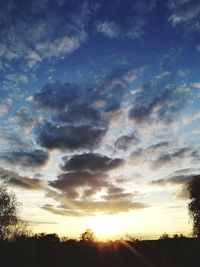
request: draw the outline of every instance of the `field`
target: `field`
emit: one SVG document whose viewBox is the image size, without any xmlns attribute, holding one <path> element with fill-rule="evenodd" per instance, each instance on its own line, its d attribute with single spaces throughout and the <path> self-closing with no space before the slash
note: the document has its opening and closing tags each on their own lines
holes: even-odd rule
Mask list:
<svg viewBox="0 0 200 267">
<path fill-rule="evenodd" d="M 154 267 L 198 267 L 200 263 L 200 239 L 186 238 L 182 238 L 172 238 L 160 240 L 130 241 L 120 241 L 101 243 L 103 242 L 92 242 L 69 240 L 62 242 L 53 238 L 42 238 L 38 239 L 34 238 L 20 239 L 13 242 L 9 242 L 1 241 L 0 245 L 1 267 L 7 267 L 62 267 L 66 266 L 79 267 L 98 267 L 102 266 L 109 267 L 127 267 L 131 266 L 141 267 L 145 266 Z"/>
</svg>

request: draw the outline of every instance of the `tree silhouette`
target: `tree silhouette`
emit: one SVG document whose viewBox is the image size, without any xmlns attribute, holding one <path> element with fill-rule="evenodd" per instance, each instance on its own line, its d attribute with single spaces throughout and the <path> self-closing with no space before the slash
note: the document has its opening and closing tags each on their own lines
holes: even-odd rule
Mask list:
<svg viewBox="0 0 200 267">
<path fill-rule="evenodd" d="M 28 235 L 29 231 L 27 227 L 27 223 L 22 220 L 20 220 L 19 215 L 20 203 L 18 202 L 14 193 L 9 193 L 7 190 L 6 186 L 1 184 L 0 187 L 0 239 L 7 239 L 11 240 L 21 235 Z"/>
<path fill-rule="evenodd" d="M 190 216 L 192 217 L 193 221 L 193 235 L 199 238 L 200 238 L 200 175 L 195 175 L 197 176 L 194 176 L 189 184 L 188 188 L 190 201 L 188 205 Z"/>
<path fill-rule="evenodd" d="M 95 241 L 95 237 L 93 231 L 91 229 L 87 229 L 84 233 L 81 234 L 80 239 L 81 241 L 85 241 L 86 242 L 91 243 Z"/>
</svg>

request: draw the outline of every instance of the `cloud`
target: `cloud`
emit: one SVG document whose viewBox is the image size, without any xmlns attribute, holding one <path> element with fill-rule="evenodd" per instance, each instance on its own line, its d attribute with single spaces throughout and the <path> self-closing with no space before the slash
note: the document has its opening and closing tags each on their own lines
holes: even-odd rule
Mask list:
<svg viewBox="0 0 200 267">
<path fill-rule="evenodd" d="M 115 202 L 101 201 L 87 202 L 89 201 L 74 201 L 70 204 L 76 208 L 70 208 L 70 205 L 57 205 L 59 206 L 51 205 L 47 204 L 42 206 L 42 208 L 54 214 L 64 216 L 74 216 L 78 217 L 85 216 L 93 216 L 100 213 L 103 214 L 110 214 L 108 215 L 115 214 L 121 212 L 127 212 L 131 210 L 143 209 L 149 207 L 147 204 L 138 202 L 122 201 Z"/>
<path fill-rule="evenodd" d="M 81 195 L 80 191 L 84 192 L 81 194 L 85 195 L 85 192 L 88 196 L 88 189 L 90 189 L 90 195 L 92 196 L 102 189 L 102 188 L 107 186 L 109 184 L 106 180 L 106 176 L 102 174 L 96 173 L 92 173 L 88 171 L 77 171 L 75 172 L 71 172 L 63 173 L 58 176 L 58 179 L 50 182 L 48 183 L 53 187 L 59 189 L 65 194 L 67 198 L 72 199 L 76 199 L 80 197 L 81 197 Z"/>
<path fill-rule="evenodd" d="M 182 163 L 186 160 L 197 160 L 199 159 L 199 155 L 196 151 L 191 149 L 192 148 L 184 147 L 182 148 L 178 148 L 178 149 L 171 152 L 162 152 L 156 159 L 152 161 L 151 165 L 153 169 L 159 168 L 171 164 L 177 164 L 178 162 L 182 162 Z"/>
<path fill-rule="evenodd" d="M 86 33 L 86 27 L 92 14 L 95 12 L 94 4 L 89 1 L 76 1 L 76 3 L 72 1 L 53 1 L 51 0 L 47 1 L 43 0 L 39 2 L 31 0 L 27 2 L 23 1 L 20 6 L 13 0 L 4 3 L 1 7 L 0 16 L 2 22 L 0 26 L 1 33 L 1 49 L 2 69 L 12 69 L 12 63 L 14 60 L 17 65 L 20 61 L 21 69 L 26 70 L 28 68 L 34 70 L 36 66 L 46 60 L 50 61 L 54 60 L 58 60 L 70 54 L 74 51 L 79 48 L 81 44 L 85 42 L 87 34 Z M 64 10 L 66 12 L 60 12 Z"/>
<path fill-rule="evenodd" d="M 8 74 L 6 75 L 6 79 L 7 79 L 12 82 L 15 83 L 27 83 L 28 81 L 28 76 L 26 74 L 12 73 L 13 74 Z"/>
<path fill-rule="evenodd" d="M 55 83 L 51 84 L 47 84 L 39 91 L 34 94 L 34 100 L 38 105 L 40 107 L 49 110 L 55 110 L 60 111 L 65 109 L 69 103 L 73 102 L 78 96 L 78 88 L 76 85 L 68 83 L 64 84 Z"/>
<path fill-rule="evenodd" d="M 55 40 L 54 42 L 41 42 L 36 45 L 36 50 L 38 54 L 38 55 L 42 55 L 43 58 L 59 58 L 72 53 L 74 50 L 78 49 L 81 43 L 85 40 L 86 36 L 86 35 L 83 31 L 82 33 L 80 32 L 78 36 L 73 36 L 71 37 L 65 36 Z M 30 59 L 28 64 L 30 65 Z M 37 60 L 39 63 L 39 58 Z M 29 53 L 28 58 L 30 55 Z"/>
<path fill-rule="evenodd" d="M 91 83 L 80 86 L 73 83 L 62 84 L 58 83 L 50 84 L 45 85 L 42 89 L 37 91 L 33 96 L 34 102 L 39 108 L 39 111 L 46 111 L 43 114 L 44 118 L 44 122 L 37 125 L 35 129 L 36 139 L 41 146 L 50 149 L 55 149 L 57 148 L 63 150 L 68 149 L 93 148 L 99 145 L 103 137 L 107 132 L 111 118 L 106 114 L 119 110 L 123 101 L 125 95 L 128 94 L 127 86 L 138 78 L 141 74 L 143 70 L 141 69 L 112 70 L 109 74 L 104 74 L 104 79 L 100 81 L 97 85 Z M 99 100 L 104 102 L 103 106 L 99 107 L 97 103 Z"/>
<path fill-rule="evenodd" d="M 128 29 L 126 33 L 127 37 L 133 40 L 141 39 L 141 38 L 144 34 L 145 33 L 144 29 L 147 23 L 147 19 L 141 16 L 135 15 L 135 16 L 130 18 L 129 21 L 128 25 L 129 25 Z"/>
<path fill-rule="evenodd" d="M 157 143 L 148 147 L 148 150 L 153 150 L 155 153 L 155 150 L 159 150 L 164 148 L 164 149 L 169 147 L 170 143 L 171 142 L 166 141 L 162 141 L 162 142 Z"/>
<path fill-rule="evenodd" d="M 8 146 L 13 146 L 11 147 L 18 146 L 16 147 L 22 146 L 24 145 L 24 141 L 22 135 L 19 134 L 19 132 L 15 131 L 11 128 L 5 128 L 7 127 L 3 128 L 2 126 L 0 136 L 0 143 Z"/>
<path fill-rule="evenodd" d="M 118 138 L 115 142 L 115 147 L 120 150 L 126 150 L 133 147 L 134 145 L 138 145 L 140 142 L 140 140 L 134 135 L 136 134 L 131 134 L 127 135 L 124 135 Z"/>
<path fill-rule="evenodd" d="M 192 84 L 193 87 L 197 89 L 200 89 L 200 82 L 196 82 Z"/>
<path fill-rule="evenodd" d="M 200 51 L 200 45 L 196 45 L 196 49 L 199 53 Z"/>
<path fill-rule="evenodd" d="M 147 1 L 149 0 L 137 0 L 132 3 L 132 8 L 135 12 L 144 13 L 144 14 L 147 13 L 151 12 L 155 7 L 156 5 L 157 0 Z"/>
<path fill-rule="evenodd" d="M 51 221 L 42 221 L 30 220 L 26 220 L 30 226 L 37 226 L 44 225 L 48 225 L 59 224 L 57 222 Z"/>
<path fill-rule="evenodd" d="M 172 175 L 166 178 L 151 181 L 150 184 L 150 185 L 154 185 L 163 187 L 167 185 L 175 186 L 179 186 L 179 189 L 172 193 L 172 195 L 179 199 L 188 199 L 189 197 L 188 186 L 189 184 L 195 176 L 199 174 L 199 170 L 197 169 L 183 169 L 179 170 Z M 176 174 L 180 173 L 179 174 L 179 175 Z"/>
<path fill-rule="evenodd" d="M 189 115 L 188 113 L 188 115 L 184 115 L 183 118 L 183 123 L 187 125 L 193 122 L 194 121 L 199 120 L 200 118 L 200 111 Z"/>
<path fill-rule="evenodd" d="M 172 72 L 169 77 L 163 77 L 161 81 L 157 81 L 144 84 L 141 89 L 141 90 L 136 93 L 133 105 L 129 112 L 129 118 L 133 120 L 137 123 L 148 122 L 157 122 L 161 121 L 165 123 L 169 123 L 173 121 L 175 117 L 179 114 L 179 112 L 183 107 L 186 101 L 186 97 L 184 93 L 177 91 L 176 85 Z"/>
<path fill-rule="evenodd" d="M 182 26 L 185 31 L 188 32 L 199 31 L 200 27 L 199 23 L 198 22 L 200 14 L 200 5 L 198 1 L 194 0 L 183 0 L 179 1 L 169 0 L 167 5 L 170 12 L 169 21 L 174 26 Z"/>
<path fill-rule="evenodd" d="M 72 216 L 74 217 L 87 216 L 91 214 L 86 214 L 79 210 L 73 210 L 66 208 L 61 208 L 54 205 L 49 204 L 45 204 L 41 206 L 41 208 L 53 214 L 61 216 Z"/>
<path fill-rule="evenodd" d="M 117 25 L 117 24 L 112 21 L 97 21 L 96 24 L 96 30 L 101 33 L 107 37 L 108 37 L 112 39 L 117 38 L 120 36 L 120 32 L 121 32 L 120 26 Z"/>
<path fill-rule="evenodd" d="M 40 109 L 53 112 L 58 116 L 52 119 L 54 120 L 59 120 L 69 122 L 71 117 L 76 121 L 85 120 L 97 121 L 101 120 L 101 114 L 104 112 L 110 112 L 119 110 L 124 99 L 124 95 L 128 93 L 126 88 L 133 82 L 140 77 L 145 68 L 131 69 L 125 68 L 115 68 L 109 71 L 105 71 L 97 76 L 94 82 L 91 76 L 89 80 L 80 85 L 73 83 L 55 83 L 47 84 L 41 89 L 34 93 L 33 98 L 34 102 Z M 101 108 L 96 105 L 98 101 L 105 102 Z M 92 76 L 97 75 L 93 73 Z"/>
<path fill-rule="evenodd" d="M 96 31 L 101 33 L 105 36 L 112 39 L 121 38 L 128 38 L 134 40 L 140 40 L 145 33 L 145 28 L 149 23 L 151 18 L 150 15 L 153 11 L 156 5 L 156 1 L 139 0 L 141 1 L 127 1 L 124 3 L 121 1 L 117 1 L 115 4 L 115 8 L 109 3 L 103 3 L 99 8 L 97 12 L 97 17 L 102 17 L 102 14 L 107 13 L 102 19 L 95 21 L 95 25 Z M 123 11 L 123 16 L 121 15 Z"/>
<path fill-rule="evenodd" d="M 181 199 L 188 199 L 189 196 L 188 189 L 189 182 L 193 179 L 193 176 L 185 175 L 180 175 L 178 176 L 173 176 L 167 179 L 161 179 L 153 181 L 150 182 L 151 185 L 163 186 L 170 185 L 174 186 L 173 185 L 177 186 L 178 185 L 180 189 L 179 189 L 172 193 L 176 198 Z"/>
<path fill-rule="evenodd" d="M 104 74 L 104 78 L 102 83 L 100 84 L 99 89 L 101 93 L 99 95 L 99 99 L 101 99 L 105 101 L 104 110 L 106 112 L 114 112 L 120 110 L 121 107 L 125 97 L 130 94 L 129 86 L 135 81 L 143 74 L 144 70 L 144 68 L 134 68 L 136 69 L 129 68 L 131 69 L 125 68 L 116 68 L 118 69 L 113 69 L 110 73 L 108 72 L 106 76 Z"/>
<path fill-rule="evenodd" d="M 178 175 L 165 179 L 164 178 L 162 179 L 154 180 L 149 183 L 153 185 L 165 186 L 167 184 L 172 184 L 179 185 L 186 184 L 191 180 L 192 176 L 190 175 Z"/>
<path fill-rule="evenodd" d="M 22 176 L 13 171 L 7 170 L 1 167 L 0 168 L 0 179 L 4 182 L 10 185 L 17 187 L 19 187 L 26 190 L 38 190 L 42 188 L 42 181 L 36 178 L 30 178 Z"/>
<path fill-rule="evenodd" d="M 156 5 L 156 0 L 151 1 L 143 0 L 133 1 L 131 4 L 130 10 L 132 11 L 132 15 L 127 16 L 126 20 L 127 24 L 126 31 L 126 36 L 131 39 L 134 40 L 138 40 L 142 38 L 145 33 L 145 27 L 148 26 L 150 19 L 150 15 L 151 13 L 154 9 Z"/>
<path fill-rule="evenodd" d="M 145 148 L 138 148 L 130 154 L 129 161 L 132 166 L 136 166 L 141 165 L 145 168 L 147 168 L 154 172 L 164 171 L 172 169 L 180 168 L 183 166 L 189 166 L 188 163 L 193 165 L 198 163 L 200 156 L 197 148 L 189 147 L 183 147 L 171 140 L 172 141 L 162 141 Z"/>
<path fill-rule="evenodd" d="M 38 52 L 31 50 L 27 53 L 26 60 L 27 58 L 27 64 L 29 68 L 33 68 L 34 66 L 42 61 L 42 57 L 40 56 Z"/>
<path fill-rule="evenodd" d="M 9 98 L 7 98 L 1 101 L 0 102 L 0 117 L 6 114 L 11 106 L 12 104 L 12 100 Z"/>
<path fill-rule="evenodd" d="M 50 182 L 49 184 L 53 187 L 58 188 L 66 194 L 68 198 L 73 199 L 80 197 L 84 199 L 85 198 L 94 196 L 97 192 L 108 187 L 110 182 L 108 177 L 107 172 L 111 170 L 119 167 L 123 164 L 124 160 L 117 158 L 113 159 L 103 155 L 95 153 L 86 153 L 74 155 L 70 158 L 66 157 L 63 158 L 64 163 L 61 167 L 62 173 L 58 177 L 58 179 Z"/>
<path fill-rule="evenodd" d="M 109 201 L 121 201 L 119 200 L 123 201 L 127 200 L 128 201 L 132 198 L 136 196 L 135 193 L 126 192 L 123 188 L 114 186 L 109 186 L 107 190 L 107 194 L 104 196 L 104 200 Z"/>
<path fill-rule="evenodd" d="M 113 159 L 103 155 L 95 153 L 85 153 L 74 155 L 71 158 L 63 157 L 64 163 L 61 168 L 62 173 L 59 174 L 56 180 L 48 182 L 52 189 L 47 189 L 47 196 L 52 198 L 61 204 L 54 206 L 49 206 L 45 205 L 43 208 L 55 214 L 73 216 L 91 216 L 99 212 L 108 214 L 112 214 L 125 211 L 143 208 L 147 207 L 147 205 L 141 202 L 133 201 L 136 197 L 140 196 L 140 193 L 133 192 L 129 192 L 123 188 L 116 186 L 113 179 L 108 174 L 109 171 L 120 167 L 123 163 L 123 159 Z M 59 192 L 52 190 L 53 188 L 59 190 Z"/>
<path fill-rule="evenodd" d="M 21 107 L 14 115 L 10 120 L 12 124 L 13 123 L 14 123 L 21 127 L 26 128 L 30 128 L 34 126 L 39 120 L 36 114 L 33 114 L 32 110 L 26 107 Z"/>
<path fill-rule="evenodd" d="M 36 150 L 31 149 L 27 149 L 25 150 L 21 150 L 2 152 L 0 154 L 0 159 L 10 164 L 19 165 L 26 167 L 38 167 L 42 166 L 48 162 L 49 156 L 48 152 L 40 149 L 34 149 Z"/>
<path fill-rule="evenodd" d="M 48 122 L 38 126 L 37 133 L 37 140 L 40 145 L 48 149 L 59 149 L 64 150 L 69 149 L 90 148 L 97 147 L 102 139 L 106 132 L 106 127 L 98 127 L 91 125 L 69 125 L 65 124 L 63 125 L 55 124 Z"/>
<path fill-rule="evenodd" d="M 91 215 L 91 210 L 93 215 L 99 213 L 111 214 L 115 214 L 121 212 L 127 212 L 131 210 L 134 210 L 141 209 L 149 207 L 147 204 L 139 202 L 134 202 L 123 200 L 119 200 L 121 201 L 112 202 L 114 201 L 96 201 L 92 202 L 84 201 L 76 201 L 72 204 L 74 204 L 82 210 L 83 210 L 87 213 L 88 211 Z"/>
<path fill-rule="evenodd" d="M 122 159 L 118 158 L 113 159 L 103 155 L 96 153 L 85 153 L 83 154 L 73 155 L 69 160 L 68 157 L 64 158 L 64 165 L 62 165 L 62 170 L 67 171 L 74 171 L 87 170 L 93 172 L 97 172 L 95 171 L 101 172 L 105 172 L 121 166 L 124 162 Z"/>
<path fill-rule="evenodd" d="M 70 106 L 69 105 L 67 111 L 64 111 L 58 114 L 57 114 L 53 117 L 53 121 L 56 121 L 60 123 L 60 124 L 65 123 L 73 124 L 74 123 L 88 125 L 88 124 L 91 125 L 91 124 L 97 126 L 101 124 L 103 125 L 105 123 L 106 125 L 106 122 L 102 115 L 101 111 L 96 108 L 89 106 L 89 103 L 77 103 L 75 106 L 74 104 L 73 106 L 74 100 Z M 81 102 L 80 98 L 79 101 L 80 102 Z"/>
</svg>

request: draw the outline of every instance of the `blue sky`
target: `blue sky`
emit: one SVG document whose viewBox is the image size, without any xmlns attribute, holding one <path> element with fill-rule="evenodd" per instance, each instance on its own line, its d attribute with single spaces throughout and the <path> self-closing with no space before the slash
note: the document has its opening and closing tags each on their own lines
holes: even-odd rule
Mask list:
<svg viewBox="0 0 200 267">
<path fill-rule="evenodd" d="M 187 184 L 192 176 L 199 173 L 200 93 L 199 63 L 200 51 L 200 2 L 195 0 L 141 1 L 116 0 L 112 1 L 32 0 L 28 1 L 2 0 L 0 4 L 0 124 L 0 179 L 15 191 L 23 206 L 22 216 L 31 223 L 36 231 L 53 231 L 69 235 L 93 226 L 96 216 L 118 217 L 125 222 L 117 229 L 115 234 L 127 232 L 141 232 L 145 233 L 166 231 L 173 232 L 177 231 L 190 232 L 191 226 L 188 222 L 187 205 L 188 201 Z M 148 217 L 150 222 L 148 227 L 140 223 Z M 39 213 L 40 220 L 34 216 Z M 155 214 L 154 219 L 149 214 Z M 155 221 L 160 222 L 160 227 Z"/>
</svg>

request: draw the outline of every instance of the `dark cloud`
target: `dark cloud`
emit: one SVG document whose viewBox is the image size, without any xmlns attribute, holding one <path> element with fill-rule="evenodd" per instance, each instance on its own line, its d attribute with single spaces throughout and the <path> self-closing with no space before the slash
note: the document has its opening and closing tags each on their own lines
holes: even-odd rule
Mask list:
<svg viewBox="0 0 200 267">
<path fill-rule="evenodd" d="M 58 206 L 44 206 L 44 208 L 55 214 L 77 216 L 86 216 L 93 215 L 98 212 L 103 212 L 108 214 L 112 214 L 133 209 L 143 208 L 147 206 L 146 204 L 133 201 L 133 199 L 139 194 L 128 192 L 123 188 L 114 185 L 115 178 L 111 178 L 108 174 L 109 171 L 122 165 L 124 161 L 121 159 L 115 158 L 113 159 L 107 156 L 95 153 L 85 153 L 72 156 L 71 158 L 63 157 L 64 163 L 61 167 L 62 172 L 55 181 L 50 181 L 49 184 L 52 189 L 47 189 L 47 196 L 52 198 L 61 204 Z M 99 192 L 101 195 L 98 200 L 96 198 Z M 53 188 L 59 189 L 59 193 L 53 190 Z"/>
<path fill-rule="evenodd" d="M 100 114 L 98 110 L 94 109 L 94 105 L 96 101 L 105 101 L 105 104 L 103 110 L 107 112 L 115 111 L 119 109 L 125 93 L 126 91 L 127 84 L 139 77 L 143 69 L 134 69 L 129 70 L 126 68 L 118 68 L 111 71 L 107 71 L 106 73 L 102 73 L 97 80 L 96 84 L 90 80 L 80 86 L 74 83 L 58 83 L 46 84 L 42 89 L 35 93 L 33 98 L 35 102 L 39 107 L 47 110 L 60 112 L 65 110 L 66 112 L 64 116 L 60 116 L 61 120 L 66 115 L 68 118 L 71 117 L 77 120 L 80 120 L 80 118 L 96 120 L 99 119 Z M 66 123 L 66 116 L 64 120 Z"/>
<path fill-rule="evenodd" d="M 53 120 L 58 122 L 61 123 L 75 123 L 73 122 L 79 123 L 77 122 L 84 124 L 92 124 L 97 126 L 106 122 L 104 120 L 102 117 L 102 116 L 101 112 L 93 107 L 89 106 L 89 103 L 80 103 L 75 105 L 73 103 L 70 107 L 69 106 L 67 111 L 60 113 L 57 116 L 53 117 Z"/>
<path fill-rule="evenodd" d="M 40 149 L 31 150 L 28 149 L 26 150 L 11 151 L 5 152 L 0 154 L 0 159 L 1 159 L 11 164 L 20 165 L 26 167 L 39 167 L 48 162 L 49 156 L 48 152 Z"/>
<path fill-rule="evenodd" d="M 101 93 L 101 99 L 105 100 L 104 112 L 114 112 L 119 110 L 120 109 L 123 102 L 124 98 L 129 92 L 128 87 L 129 89 L 129 84 L 136 80 L 140 77 L 144 70 L 143 68 L 133 69 L 127 69 L 127 67 L 125 68 L 118 68 L 113 70 L 109 73 L 104 78 L 103 82 L 99 88 Z"/>
<path fill-rule="evenodd" d="M 129 118 L 133 120 L 138 123 L 145 122 L 151 122 L 149 121 L 155 122 L 162 121 L 166 123 L 169 123 L 173 121 L 175 117 L 183 106 L 186 101 L 185 95 L 182 93 L 178 93 L 176 89 L 176 83 L 172 72 L 169 72 L 168 76 L 156 81 L 145 84 L 136 94 L 133 107 L 129 110 Z"/>
<path fill-rule="evenodd" d="M 147 208 L 148 206 L 149 205 L 139 202 L 133 202 L 129 200 L 122 200 L 118 201 L 95 201 L 91 202 L 85 201 L 75 201 L 74 204 L 82 210 L 84 210 L 87 214 L 87 212 L 92 213 L 90 212 L 94 213 L 92 214 L 102 212 L 108 214 L 115 214 L 121 212 L 126 212 L 132 210 Z"/>
<path fill-rule="evenodd" d="M 67 149 L 92 148 L 98 146 L 103 137 L 107 131 L 108 127 L 108 119 L 104 116 L 102 108 L 95 108 L 95 102 L 102 98 L 101 94 L 100 90 L 90 89 L 86 86 L 80 86 L 73 84 L 62 84 L 54 83 L 56 84 L 47 85 L 39 92 L 37 92 L 34 96 L 35 101 L 42 107 L 49 109 L 48 120 L 47 120 L 37 126 L 35 131 L 37 140 L 40 145 L 51 150 L 57 148 L 62 150 Z M 106 95 L 103 99 L 106 99 Z"/>
<path fill-rule="evenodd" d="M 122 150 L 126 150 L 133 147 L 135 145 L 137 145 L 140 141 L 136 136 L 135 134 L 132 134 L 128 135 L 124 135 L 118 138 L 115 143 L 115 147 L 118 149 Z"/>
<path fill-rule="evenodd" d="M 52 83 L 54 84 L 47 84 L 39 91 L 34 94 L 34 99 L 37 104 L 42 108 L 52 110 L 56 110 L 60 111 L 66 109 L 68 104 L 70 104 L 77 99 L 78 95 L 78 89 L 79 89 L 77 85 L 68 83 L 64 84 L 56 83 Z"/>
<path fill-rule="evenodd" d="M 178 158 L 178 159 L 183 157 L 188 151 L 188 149 L 186 148 L 182 148 L 172 153 L 167 153 L 169 152 L 163 153 L 158 157 L 156 161 L 156 165 L 163 165 L 170 162 L 171 161 L 177 158 Z"/>
<path fill-rule="evenodd" d="M 116 158 L 114 159 L 108 157 L 97 153 L 86 153 L 82 154 L 74 155 L 69 159 L 64 157 L 64 162 L 65 162 L 62 168 L 65 171 L 73 171 L 88 170 L 92 172 L 97 172 L 97 171 L 101 172 L 105 172 L 111 170 L 120 166 L 124 163 L 123 159 Z"/>
<path fill-rule="evenodd" d="M 75 199 L 79 197 L 83 194 L 84 196 L 84 191 L 88 192 L 88 188 L 89 189 L 91 190 L 90 195 L 94 195 L 97 191 L 101 191 L 102 188 L 107 186 L 108 184 L 107 180 L 105 175 L 97 173 L 92 173 L 89 171 L 74 171 L 76 172 L 71 172 L 63 173 L 58 176 L 58 179 L 50 182 L 49 181 L 49 185 L 55 188 L 60 189 L 60 191 L 64 193 L 67 198 L 71 199 Z"/>
<path fill-rule="evenodd" d="M 41 207 L 41 208 L 53 214 L 63 216 L 71 216 L 76 217 L 87 216 L 91 214 L 83 213 L 82 211 L 78 210 L 73 210 L 65 208 L 66 209 L 58 207 L 50 204 L 46 204 Z"/>
<path fill-rule="evenodd" d="M 149 207 L 147 204 L 138 202 L 122 201 L 115 202 L 109 201 L 111 202 L 105 201 L 95 201 L 91 202 L 85 201 L 74 201 L 68 205 L 67 204 L 55 206 L 47 204 L 48 205 L 43 205 L 42 208 L 52 213 L 57 215 L 68 216 L 75 216 L 79 217 L 84 216 L 92 216 L 99 213 L 110 214 L 115 214 L 121 212 L 127 212 L 131 210 L 143 209 Z"/>
<path fill-rule="evenodd" d="M 163 141 L 153 145 L 152 145 L 146 148 L 139 148 L 132 152 L 129 159 L 132 165 L 133 164 L 145 164 L 154 171 L 161 168 L 174 168 L 180 165 L 180 166 L 184 164 L 189 162 L 193 164 L 197 164 L 200 158 L 199 152 L 192 147 L 177 147 L 175 143 L 173 142 Z"/>
<path fill-rule="evenodd" d="M 184 175 L 180 175 L 176 176 L 173 176 L 169 178 L 162 179 L 156 180 L 151 181 L 150 184 L 153 185 L 165 186 L 166 184 L 170 184 L 179 185 L 186 184 L 191 180 L 192 176 Z"/>
<path fill-rule="evenodd" d="M 13 171 L 2 169 L 4 168 L 0 168 L 0 179 L 4 182 L 8 184 L 13 186 L 23 188 L 21 189 L 32 190 L 38 190 L 42 188 L 42 184 L 41 180 L 34 178 L 30 178 L 22 176 Z"/>
<path fill-rule="evenodd" d="M 183 199 L 188 199 L 189 196 L 188 187 L 189 184 L 195 176 L 196 174 L 197 173 L 193 174 L 187 175 L 189 174 L 181 175 L 176 175 L 176 173 L 175 171 L 175 175 L 172 176 L 164 179 L 154 180 L 150 182 L 151 185 L 155 185 L 163 187 L 164 186 L 169 185 L 167 184 L 174 186 L 172 185 L 176 185 L 180 187 L 181 188 L 172 193 L 176 198 Z"/>
<path fill-rule="evenodd" d="M 165 148 L 168 148 L 170 144 L 171 143 L 167 141 L 163 141 L 161 142 L 160 142 L 150 146 L 151 147 L 147 147 L 149 148 L 147 149 L 154 150 Z"/>
<path fill-rule="evenodd" d="M 71 199 L 75 199 L 79 197 L 85 198 L 94 196 L 97 192 L 103 189 L 108 187 L 110 183 L 109 178 L 107 174 L 108 171 L 121 166 L 124 162 L 122 159 L 116 158 L 113 159 L 101 154 L 95 153 L 86 153 L 74 155 L 70 158 L 66 157 L 63 158 L 64 164 L 61 166 L 62 172 L 57 178 L 58 179 L 48 183 L 53 187 L 59 189 L 66 194 L 67 197 Z"/>
<path fill-rule="evenodd" d="M 98 146 L 106 132 L 106 127 L 97 127 L 94 125 L 76 125 L 78 126 L 71 125 L 55 124 L 50 122 L 46 122 L 38 127 L 36 132 L 37 136 L 37 140 L 39 144 L 43 147 L 50 149 L 59 149 L 63 150 L 68 149 L 91 148 Z"/>
<path fill-rule="evenodd" d="M 192 168 L 185 168 L 177 170 L 174 172 L 175 176 L 180 175 L 193 175 L 195 172 L 196 174 L 200 173 L 200 169 L 196 168 L 198 169 Z"/>
<path fill-rule="evenodd" d="M 162 167 L 168 164 L 173 163 L 177 161 L 183 160 L 187 158 L 188 160 L 190 157 L 191 161 L 194 157 L 194 159 L 198 158 L 198 154 L 194 153 L 191 148 L 185 147 L 184 148 L 180 148 L 170 153 L 171 152 L 164 152 L 159 155 L 156 160 L 153 160 L 151 164 L 152 166 L 152 168 L 157 168 Z"/>
<path fill-rule="evenodd" d="M 109 201 L 118 201 L 122 200 L 120 201 L 128 200 L 128 201 L 134 197 L 136 196 L 132 193 L 126 192 L 123 188 L 114 186 L 109 186 L 107 190 L 107 194 L 103 197 L 104 200 Z"/>
<path fill-rule="evenodd" d="M 112 71 L 105 72 L 97 78 L 97 82 L 86 81 L 81 86 L 73 83 L 63 84 L 57 83 L 45 85 L 42 89 L 34 94 L 34 100 L 39 106 L 49 112 L 43 113 L 44 121 L 35 128 L 36 137 L 39 144 L 43 147 L 50 149 L 58 148 L 61 149 L 68 149 L 91 148 L 98 146 L 108 129 L 111 118 L 106 114 L 119 110 L 123 101 L 124 97 L 128 92 L 127 85 L 139 77 L 143 70 L 141 69 L 127 69 L 127 67 L 112 70 Z M 98 106 L 99 101 L 103 101 L 104 105 Z"/>
</svg>

